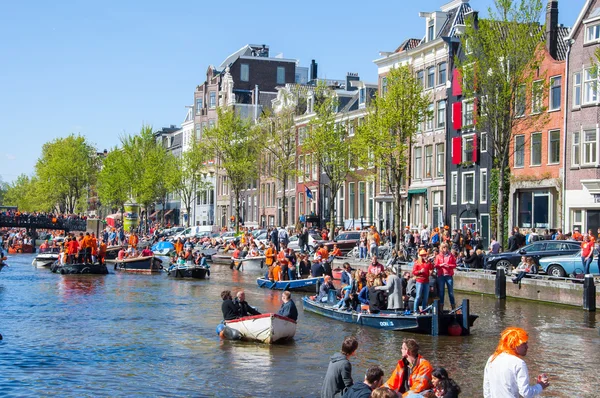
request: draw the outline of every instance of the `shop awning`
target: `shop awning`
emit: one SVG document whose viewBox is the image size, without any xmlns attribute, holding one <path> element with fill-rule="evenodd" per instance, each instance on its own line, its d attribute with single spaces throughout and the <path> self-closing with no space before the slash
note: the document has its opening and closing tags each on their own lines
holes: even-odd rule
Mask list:
<svg viewBox="0 0 600 398">
<path fill-rule="evenodd" d="M 170 214 L 173 210 L 173 209 L 169 210 L 164 213 L 164 216 L 166 216 Z"/>
<path fill-rule="evenodd" d="M 423 194 L 427 193 L 427 188 L 419 188 L 417 189 L 409 189 L 408 191 L 408 195 L 410 196 L 412 195 Z"/>
</svg>

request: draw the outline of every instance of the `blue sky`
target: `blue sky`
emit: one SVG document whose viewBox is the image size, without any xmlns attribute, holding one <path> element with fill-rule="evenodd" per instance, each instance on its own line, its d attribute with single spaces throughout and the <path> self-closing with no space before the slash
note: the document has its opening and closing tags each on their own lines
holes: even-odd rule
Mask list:
<svg viewBox="0 0 600 398">
<path fill-rule="evenodd" d="M 13 181 L 20 173 L 31 174 L 44 142 L 73 133 L 81 133 L 100 150 L 118 145 L 120 134 L 136 134 L 144 122 L 156 128 L 183 122 L 187 106 L 192 104 L 194 87 L 203 82 L 208 65 L 219 65 L 227 56 L 248 43 L 269 45 L 272 55 L 283 53 L 286 58 L 299 59 L 302 66 L 308 66 L 312 58 L 319 63 L 319 77 L 342 79 L 348 72 L 356 72 L 366 81 L 377 82 L 377 70 L 372 61 L 379 57 L 378 51 L 393 51 L 405 38 L 424 36 L 424 20 L 417 15 L 421 11 L 434 11 L 447 2 L 438 0 L 324 1 L 307 0 L 294 2 L 268 0 L 216 2 L 196 1 L 75 1 L 71 0 L 51 1 L 32 0 L 0 2 L 0 119 L 0 174 L 3 181 Z M 559 0 L 560 24 L 573 25 L 586 0 Z M 484 17 L 493 0 L 471 0 L 470 4 Z"/>
</svg>

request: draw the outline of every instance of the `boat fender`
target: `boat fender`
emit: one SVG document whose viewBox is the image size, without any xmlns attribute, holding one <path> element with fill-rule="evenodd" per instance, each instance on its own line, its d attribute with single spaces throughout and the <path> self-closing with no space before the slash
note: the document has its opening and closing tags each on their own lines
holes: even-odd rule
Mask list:
<svg viewBox="0 0 600 398">
<path fill-rule="evenodd" d="M 225 326 L 222 331 L 220 335 L 223 338 L 229 340 L 241 340 L 242 336 L 242 334 L 238 331 L 229 327 Z"/>
<path fill-rule="evenodd" d="M 66 272 L 64 268 L 62 268 L 61 267 L 60 272 L 62 275 L 66 274 Z"/>
<path fill-rule="evenodd" d="M 234 261 L 231 261 L 230 265 L 230 269 L 233 270 L 234 266 Z"/>
<path fill-rule="evenodd" d="M 462 333 L 462 328 L 459 323 L 456 322 L 456 319 L 452 324 L 448 326 L 448 334 L 451 336 L 460 336 Z"/>
<path fill-rule="evenodd" d="M 221 335 L 221 333 L 225 327 L 226 326 L 222 323 L 221 323 L 217 326 L 216 331 L 217 335 Z"/>
</svg>

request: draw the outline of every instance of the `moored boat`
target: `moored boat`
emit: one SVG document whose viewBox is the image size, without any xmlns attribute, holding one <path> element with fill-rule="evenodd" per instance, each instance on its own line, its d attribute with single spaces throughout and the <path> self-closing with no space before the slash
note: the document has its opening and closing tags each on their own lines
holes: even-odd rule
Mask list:
<svg viewBox="0 0 600 398">
<path fill-rule="evenodd" d="M 140 257 L 128 258 L 121 260 L 116 260 L 114 266 L 114 270 L 136 273 L 160 273 L 162 269 L 162 261 L 154 256 L 148 256 L 144 257 Z"/>
<path fill-rule="evenodd" d="M 257 256 L 253 257 L 246 257 L 242 259 L 233 259 L 233 265 L 236 269 L 244 271 L 244 270 L 253 271 L 258 271 L 262 270 L 264 266 L 264 262 L 266 258 L 265 256 Z"/>
<path fill-rule="evenodd" d="M 264 288 L 276 290 L 304 291 L 311 292 L 317 292 L 318 290 L 317 286 L 323 283 L 324 279 L 323 277 L 319 277 L 293 280 L 281 281 L 276 282 L 260 277 L 262 278 L 257 278 L 257 283 L 259 287 Z"/>
<path fill-rule="evenodd" d="M 108 248 L 107 246 L 105 258 L 107 260 L 113 260 L 117 258 L 118 256 L 118 252 L 120 251 L 121 247 L 122 246 L 109 246 Z"/>
<path fill-rule="evenodd" d="M 93 264 L 85 264 L 81 263 L 77 264 L 65 264 L 63 265 L 56 263 L 51 266 L 51 271 L 55 273 L 66 274 L 107 274 L 109 273 L 106 265 L 97 263 Z"/>
<path fill-rule="evenodd" d="M 289 318 L 273 313 L 269 313 L 259 315 L 243 317 L 235 320 L 225 321 L 225 325 L 241 333 L 242 339 L 248 341 L 255 341 L 270 344 L 291 339 L 295 334 L 297 325 L 295 321 Z"/>
<path fill-rule="evenodd" d="M 25 244 L 15 244 L 17 245 L 13 245 L 8 248 L 8 252 L 9 254 L 30 253 L 35 253 L 36 249 L 33 245 Z"/>
<path fill-rule="evenodd" d="M 177 265 L 173 264 L 168 268 L 167 272 L 168 276 L 176 278 L 205 279 L 210 273 L 209 268 L 193 264 L 191 265 Z"/>
<path fill-rule="evenodd" d="M 402 312 L 397 313 L 393 311 L 382 311 L 376 314 L 334 308 L 333 303 L 320 303 L 315 301 L 309 297 L 303 297 L 303 304 L 304 310 L 316 313 L 320 315 L 340 321 L 386 330 L 419 333 L 434 335 L 447 334 L 454 334 L 453 330 L 457 324 L 461 327 L 459 334 L 466 335 L 470 333 L 470 329 L 478 316 L 469 313 L 469 302 L 465 299 L 459 309 L 463 312 L 459 314 L 457 313 L 445 312 L 439 313 L 434 310 L 430 313 L 426 313 L 417 315 L 413 314 L 406 315 Z M 433 306 L 435 308 L 436 300 Z"/>
<path fill-rule="evenodd" d="M 230 264 L 232 261 L 231 254 L 229 253 L 220 252 L 212 255 L 211 258 L 212 262 L 216 263 L 225 264 Z"/>
<path fill-rule="evenodd" d="M 32 264 L 33 265 L 39 268 L 49 267 L 60 258 L 58 253 L 40 253 L 33 259 Z"/>
</svg>

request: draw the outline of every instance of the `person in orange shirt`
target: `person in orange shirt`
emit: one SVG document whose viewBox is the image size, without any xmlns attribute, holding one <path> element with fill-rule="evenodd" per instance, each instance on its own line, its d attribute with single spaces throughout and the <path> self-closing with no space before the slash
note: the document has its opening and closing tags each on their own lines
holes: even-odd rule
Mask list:
<svg viewBox="0 0 600 398">
<path fill-rule="evenodd" d="M 272 268 L 272 279 L 275 283 L 276 282 L 281 280 L 281 267 L 278 260 Z"/>
<path fill-rule="evenodd" d="M 91 238 L 89 232 L 86 232 L 85 236 L 82 237 L 80 243 L 80 249 L 82 259 L 85 264 L 91 262 Z"/>
<path fill-rule="evenodd" d="M 337 244 L 334 244 L 332 252 L 331 251 L 331 256 L 336 257 L 341 257 L 342 255 L 342 253 L 340 249 L 338 248 Z"/>
<path fill-rule="evenodd" d="M 128 243 L 135 248 L 137 248 L 139 240 L 139 237 L 138 237 L 136 232 L 131 232 L 133 233 L 129 236 L 129 240 Z"/>
<path fill-rule="evenodd" d="M 182 243 L 180 238 L 178 238 L 174 245 L 175 251 L 177 253 L 179 253 L 183 251 L 183 243 Z"/>
<path fill-rule="evenodd" d="M 329 257 L 329 251 L 321 242 L 320 247 L 317 253 L 319 255 L 321 255 L 323 261 L 326 261 Z"/>
<path fill-rule="evenodd" d="M 98 241 L 94 233 L 92 232 L 90 236 L 91 261 L 94 263 L 97 261 L 98 251 Z"/>
<path fill-rule="evenodd" d="M 104 238 L 100 238 L 100 243 L 98 253 L 98 261 L 100 264 L 104 264 L 105 263 L 105 259 L 107 246 L 103 239 Z"/>
<path fill-rule="evenodd" d="M 572 234 L 572 239 L 578 241 L 583 241 L 583 235 L 580 233 L 578 228 L 575 228 L 573 233 Z"/>
<path fill-rule="evenodd" d="M 401 350 L 402 352 L 402 357 L 399 361 L 391 376 L 386 383 L 385 386 L 399 393 L 404 397 L 416 395 L 422 392 L 432 389 L 432 376 L 433 368 L 429 361 L 425 360 L 419 353 L 419 344 L 413 339 L 404 339 Z M 409 371 L 408 380 L 408 390 L 403 383 L 404 373 Z"/>
<path fill-rule="evenodd" d="M 72 238 L 67 238 L 69 239 L 67 243 L 68 259 L 68 263 L 70 264 L 74 264 L 76 260 L 77 253 L 79 248 L 79 244 L 75 238 L 71 237 Z"/>
</svg>

